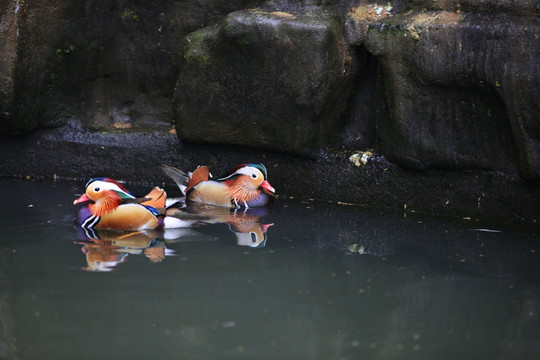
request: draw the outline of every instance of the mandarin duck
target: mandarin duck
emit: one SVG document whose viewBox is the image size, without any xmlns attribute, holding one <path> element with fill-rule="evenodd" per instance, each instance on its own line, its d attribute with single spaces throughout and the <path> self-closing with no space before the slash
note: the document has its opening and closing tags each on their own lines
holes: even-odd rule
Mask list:
<svg viewBox="0 0 540 360">
<path fill-rule="evenodd" d="M 87 183 L 85 193 L 75 200 L 73 204 L 86 204 L 78 210 L 76 221 L 77 224 L 86 229 L 131 230 L 137 230 L 163 228 L 177 228 L 189 226 L 201 219 L 191 214 L 186 214 L 175 208 L 166 208 L 167 193 L 162 189 L 155 187 L 144 198 L 137 198 L 118 182 L 109 178 L 94 178 Z"/>
<path fill-rule="evenodd" d="M 242 208 L 247 209 L 251 207 L 262 207 L 270 204 L 273 200 L 275 190 L 270 184 L 267 179 L 267 171 L 263 164 L 241 164 L 236 167 L 227 175 L 223 177 L 217 178 L 212 177 L 207 166 L 199 166 L 196 170 L 191 173 L 187 174 L 176 168 L 166 165 L 162 165 L 164 172 L 175 181 L 187 200 L 213 205 L 232 208 Z"/>
</svg>

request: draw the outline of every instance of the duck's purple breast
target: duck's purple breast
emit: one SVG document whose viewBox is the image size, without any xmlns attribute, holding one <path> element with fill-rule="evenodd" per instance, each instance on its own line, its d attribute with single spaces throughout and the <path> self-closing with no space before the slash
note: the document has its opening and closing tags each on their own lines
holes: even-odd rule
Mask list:
<svg viewBox="0 0 540 360">
<path fill-rule="evenodd" d="M 262 207 L 268 205 L 273 201 L 273 197 L 269 195 L 264 192 L 261 192 L 258 197 L 248 202 L 248 206 L 251 207 Z"/>
<path fill-rule="evenodd" d="M 77 215 L 75 220 L 76 224 L 80 226 L 84 224 L 86 220 L 92 216 L 90 210 L 88 206 L 83 206 L 78 210 Z"/>
</svg>

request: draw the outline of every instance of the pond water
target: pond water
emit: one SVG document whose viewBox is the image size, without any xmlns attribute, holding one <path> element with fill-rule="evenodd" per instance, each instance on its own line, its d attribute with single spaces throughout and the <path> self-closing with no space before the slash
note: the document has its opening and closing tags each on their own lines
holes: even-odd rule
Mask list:
<svg viewBox="0 0 540 360">
<path fill-rule="evenodd" d="M 0 244 L 0 358 L 5 359 L 170 359 L 540 359 L 540 245 L 538 233 L 530 230 L 508 230 L 471 221 L 443 221 L 416 214 L 382 214 L 356 206 L 279 199 L 268 213 L 226 215 L 218 221 L 171 233 L 83 234 L 72 223 L 76 210 L 73 201 L 83 190 L 84 182 L 22 181 L 2 178 L 0 191 L 2 236 Z"/>
</svg>

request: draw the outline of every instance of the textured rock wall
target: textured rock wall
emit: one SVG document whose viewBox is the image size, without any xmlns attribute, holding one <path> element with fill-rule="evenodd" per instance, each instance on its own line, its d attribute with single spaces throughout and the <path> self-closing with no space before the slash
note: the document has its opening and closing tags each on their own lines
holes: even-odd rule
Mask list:
<svg viewBox="0 0 540 360">
<path fill-rule="evenodd" d="M 243 11 L 230 16 L 222 23 L 194 33 L 187 38 L 185 60 L 177 86 L 175 101 L 177 129 L 182 140 L 248 145 L 301 154 L 312 154 L 322 147 L 337 149 L 342 146 L 364 149 L 370 147 L 404 167 L 415 169 L 494 170 L 520 174 L 527 179 L 539 179 L 540 166 L 539 107 L 538 102 L 540 77 L 537 4 L 531 1 L 512 2 L 504 1 L 471 1 L 461 3 L 450 1 L 427 3 L 417 1 L 399 2 L 400 12 L 388 5 L 360 4 L 345 13 L 336 7 L 333 14 L 341 16 L 341 34 L 333 30 L 333 43 L 343 44 L 337 49 L 315 39 L 316 26 L 312 27 L 310 40 L 296 36 L 298 25 L 308 22 L 322 24 L 328 12 L 318 13 L 311 8 L 293 8 L 290 13 L 278 12 L 279 7 L 271 6 L 264 12 Z M 375 66 L 365 67 L 377 62 L 381 77 L 370 76 L 367 72 L 377 71 Z M 319 66 L 329 53 L 335 61 Z"/>
<path fill-rule="evenodd" d="M 0 133 L 11 133 L 26 132 L 39 126 L 42 121 L 42 117 L 47 107 L 51 105 L 47 99 L 49 86 L 52 78 L 51 61 L 54 53 L 56 34 L 61 26 L 63 14 L 68 4 L 62 1 L 45 0 L 43 1 L 1 1 L 0 6 Z"/>
<path fill-rule="evenodd" d="M 540 175 L 540 142 L 539 103 L 536 99 L 540 98 L 540 42 L 538 36 L 540 29 L 537 17 L 518 17 L 505 14 L 480 14 L 442 10 L 441 11 L 415 12 L 386 18 L 371 25 L 366 41 L 366 48 L 379 59 L 384 79 L 384 92 L 389 111 L 388 119 L 379 119 L 381 150 L 392 159 L 406 167 L 419 168 L 482 169 L 509 171 L 518 169 L 525 178 L 538 179 Z"/>
<path fill-rule="evenodd" d="M 94 129 L 162 129 L 171 127 L 172 112 L 171 99 L 178 74 L 182 52 L 181 42 L 186 34 L 216 21 L 236 9 L 255 6 L 259 1 L 174 1 L 170 0 L 144 1 L 133 0 L 116 2 L 102 1 L 32 0 L 1 0 L 0 5 L 0 124 L 0 134 L 24 133 L 40 127 L 57 126 L 71 119 Z"/>
</svg>

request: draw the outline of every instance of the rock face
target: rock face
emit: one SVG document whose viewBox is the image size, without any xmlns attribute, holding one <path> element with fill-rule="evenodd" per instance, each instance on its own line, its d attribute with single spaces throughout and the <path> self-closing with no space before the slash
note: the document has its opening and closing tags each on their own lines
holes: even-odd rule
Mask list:
<svg viewBox="0 0 540 360">
<path fill-rule="evenodd" d="M 179 137 L 188 141 L 212 143 L 222 143 L 280 150 L 292 153 L 308 155 L 328 144 L 335 144 L 343 122 L 343 116 L 352 89 L 351 85 L 361 64 L 355 53 L 345 41 L 341 25 L 336 18 L 322 15 L 294 15 L 282 12 L 267 12 L 256 10 L 246 10 L 230 14 L 219 24 L 190 34 L 185 41 L 185 62 L 181 70 L 174 97 L 176 125 Z"/>
<path fill-rule="evenodd" d="M 381 151 L 403 166 L 414 168 L 480 169 L 511 171 L 518 169 L 525 178 L 538 179 L 540 175 L 540 105 L 536 99 L 540 99 L 540 46 L 538 18 L 517 18 L 504 15 L 484 16 L 446 11 L 433 11 L 390 17 L 375 23 L 370 27 L 365 47 L 380 60 L 384 81 L 384 90 L 390 116 L 379 120 Z"/>
<path fill-rule="evenodd" d="M 105 175 L 153 179 L 157 161 L 181 156 L 180 146 L 196 146 L 180 161 L 189 168 L 205 162 L 209 156 L 198 152 L 197 144 L 249 147 L 277 155 L 273 167 L 288 161 L 287 171 L 302 174 L 284 188 L 289 194 L 399 207 L 406 203 L 422 211 L 449 213 L 504 213 L 531 223 L 537 221 L 540 185 L 540 3 L 536 0 L 397 0 L 391 3 L 372 0 L 178 1 L 173 0 L 108 2 L 55 0 L 28 1 L 6 0 L 0 2 L 0 135 L 12 137 L 0 143 L 0 177 L 21 174 L 83 176 Z M 77 160 L 40 161 L 40 157 L 50 156 L 57 144 L 68 144 Z M 79 171 L 69 167 L 78 166 L 91 153 L 93 163 Z M 44 135 L 30 133 L 38 128 L 59 127 Z M 158 132 L 164 148 L 145 137 Z M 110 133 L 93 144 L 91 132 Z M 160 157 L 150 151 L 154 147 L 168 154 Z M 170 141 L 174 127 L 180 140 Z M 332 180 L 326 176 L 333 163 Z M 283 182 L 291 175 L 279 173 Z M 118 146 L 103 145 L 118 140 Z"/>
<path fill-rule="evenodd" d="M 50 61 L 54 52 L 55 35 L 59 27 L 58 17 L 53 14 L 63 12 L 63 6 L 56 1 L 48 1 L 44 0 L 27 6 L 25 2 L 15 1 L 1 1 L 0 6 L 0 128 L 0 134 L 26 132 L 39 126 L 48 103 L 47 98 L 47 88 L 51 78 Z"/>
<path fill-rule="evenodd" d="M 402 166 L 414 169 L 493 170 L 519 174 L 528 179 L 540 179 L 540 126 L 538 122 L 540 86 L 538 3 L 523 1 L 512 6 L 504 1 L 487 4 L 471 0 L 461 4 L 457 2 L 437 2 L 431 5 L 412 1 L 405 4 L 417 10 L 391 16 L 392 7 L 372 5 L 356 7 L 345 16 L 345 30 L 320 14 L 307 16 L 278 12 L 242 11 L 229 15 L 222 23 L 190 34 L 185 45 L 185 62 L 181 71 L 174 98 L 176 123 L 180 138 L 191 141 L 253 146 L 300 154 L 311 154 L 325 145 L 336 147 L 336 137 L 347 140 L 345 146 L 360 148 L 372 147 Z M 372 55 L 380 65 L 381 78 L 368 77 L 364 63 Z M 357 91 L 364 90 L 363 98 L 355 97 L 350 85 L 354 78 Z M 378 109 L 376 116 L 368 117 L 373 109 Z M 369 92 L 378 94 L 376 98 L 370 98 Z M 344 111 L 349 115 L 345 123 Z"/>
</svg>

